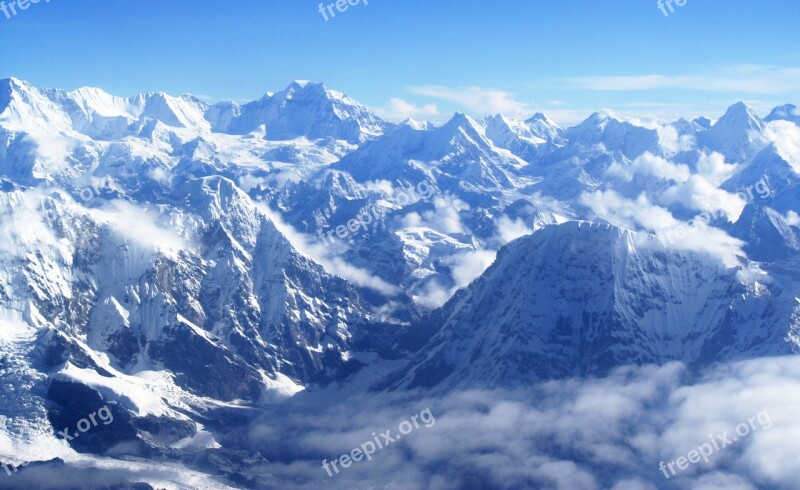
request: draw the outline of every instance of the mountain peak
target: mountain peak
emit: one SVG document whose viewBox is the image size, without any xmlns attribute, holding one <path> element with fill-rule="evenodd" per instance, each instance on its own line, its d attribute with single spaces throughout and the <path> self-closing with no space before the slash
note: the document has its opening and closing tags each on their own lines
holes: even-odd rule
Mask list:
<svg viewBox="0 0 800 490">
<path fill-rule="evenodd" d="M 800 112 L 794 104 L 787 104 L 773 108 L 771 112 L 765 119 L 765 121 L 770 122 L 781 120 L 790 121 L 800 125 Z"/>
<path fill-rule="evenodd" d="M 765 127 L 765 123 L 752 108 L 743 102 L 738 102 L 728 108 L 724 115 L 709 129 L 703 133 L 700 142 L 710 149 L 719 152 L 732 161 L 743 160 L 752 155 L 754 149 L 752 145 L 752 138 L 751 133 L 761 133 Z"/>
<path fill-rule="evenodd" d="M 38 90 L 33 85 L 23 80 L 13 77 L 8 77 L 0 80 L 0 100 L 2 100 L 4 94 L 7 96 L 14 92 L 28 92 Z"/>
<path fill-rule="evenodd" d="M 289 85 L 292 86 L 297 86 L 301 88 L 305 88 L 306 86 L 314 84 L 314 85 L 322 85 L 320 84 L 315 84 L 313 82 L 306 80 L 295 80 Z"/>
<path fill-rule="evenodd" d="M 0 79 L 0 87 L 7 88 L 15 88 L 19 89 L 25 87 L 32 87 L 29 83 L 23 80 L 19 79 L 15 77 L 7 77 L 9 78 Z"/>
<path fill-rule="evenodd" d="M 478 126 L 477 122 L 470 116 L 461 112 L 457 112 L 453 114 L 455 115 L 442 127 L 462 127 L 467 126 L 477 128 Z"/>
<path fill-rule="evenodd" d="M 290 96 L 296 94 L 319 94 L 331 99 L 332 92 L 325 87 L 323 83 L 317 83 L 304 80 L 295 80 L 287 86 L 285 90 L 276 95 L 286 94 L 284 96 Z"/>
<path fill-rule="evenodd" d="M 424 131 L 430 129 L 430 123 L 416 120 L 412 118 L 407 118 L 398 125 L 400 127 L 407 127 L 412 129 L 416 131 Z"/>
<path fill-rule="evenodd" d="M 710 129 L 712 125 L 712 121 L 709 118 L 705 117 L 699 117 L 694 119 L 693 118 L 692 122 L 704 129 Z"/>
<path fill-rule="evenodd" d="M 461 112 L 456 112 L 450 121 L 441 126 L 440 131 L 447 134 L 454 133 L 461 131 L 466 132 L 470 137 L 484 139 L 484 131 L 480 124 L 470 116 Z"/>
<path fill-rule="evenodd" d="M 529 124 L 538 123 L 544 123 L 550 126 L 557 127 L 558 125 L 553 121 L 545 114 L 540 112 L 536 112 L 533 116 L 524 121 Z"/>
<path fill-rule="evenodd" d="M 592 114 L 585 120 L 579 124 L 579 127 L 587 128 L 588 127 L 594 127 L 601 128 L 605 126 L 611 121 L 622 122 L 611 113 L 606 111 L 600 111 Z"/>
<path fill-rule="evenodd" d="M 714 126 L 732 126 L 741 127 L 745 125 L 750 129 L 756 129 L 761 130 L 764 126 L 763 121 L 754 110 L 744 102 L 740 101 L 729 107 L 726 112 Z"/>
</svg>

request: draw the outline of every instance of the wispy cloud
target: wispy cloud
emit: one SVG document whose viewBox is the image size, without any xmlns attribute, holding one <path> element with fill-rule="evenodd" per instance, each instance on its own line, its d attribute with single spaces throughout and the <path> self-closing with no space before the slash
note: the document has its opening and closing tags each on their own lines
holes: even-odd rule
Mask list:
<svg viewBox="0 0 800 490">
<path fill-rule="evenodd" d="M 385 106 L 377 107 L 373 109 L 376 114 L 386 120 L 394 122 L 400 122 L 407 119 L 426 120 L 437 119 L 440 114 L 438 108 L 435 104 L 429 104 L 417 106 L 400 98 L 392 98 Z"/>
<path fill-rule="evenodd" d="M 530 114 L 534 111 L 525 103 L 515 99 L 513 94 L 505 91 L 482 88 L 478 87 L 452 88 L 440 86 L 411 87 L 410 92 L 417 95 L 442 99 L 455 103 L 463 107 L 475 115 L 482 116 L 500 113 L 511 116 L 522 116 Z"/>
<path fill-rule="evenodd" d="M 710 73 L 703 74 L 675 75 L 651 74 L 627 76 L 596 76 L 567 78 L 562 81 L 576 88 L 600 91 L 639 91 L 668 89 L 713 92 L 735 92 L 746 94 L 793 95 L 800 93 L 800 68 L 796 67 L 781 68 L 756 65 L 740 65 L 717 69 Z"/>
<path fill-rule="evenodd" d="M 258 208 L 288 240 L 296 250 L 318 263 L 330 273 L 345 279 L 358 286 L 372 289 L 386 295 L 394 296 L 400 293 L 399 288 L 386 282 L 380 278 L 371 274 L 366 270 L 353 266 L 337 255 L 330 247 L 326 247 L 312 237 L 299 232 L 291 225 L 285 222 L 281 216 L 272 210 L 265 203 L 257 203 Z"/>
</svg>

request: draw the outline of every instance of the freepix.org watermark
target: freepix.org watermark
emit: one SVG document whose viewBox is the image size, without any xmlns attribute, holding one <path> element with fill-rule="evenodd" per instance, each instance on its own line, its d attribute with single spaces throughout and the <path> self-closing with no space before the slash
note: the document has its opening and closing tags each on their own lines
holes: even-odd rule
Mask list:
<svg viewBox="0 0 800 490">
<path fill-rule="evenodd" d="M 379 434 L 372 432 L 373 439 L 365 442 L 358 447 L 330 462 L 323 460 L 322 465 L 322 469 L 327 472 L 329 477 L 339 473 L 340 469 L 347 469 L 355 462 L 360 462 L 365 459 L 371 461 L 374 454 L 379 450 L 383 449 L 396 442 L 420 427 L 421 422 L 425 428 L 433 427 L 436 421 L 430 409 L 428 408 L 399 424 L 398 430 L 400 434 L 393 437 L 391 429 Z"/>
<path fill-rule="evenodd" d="M 0 2 L 0 10 L 5 15 L 6 19 L 10 19 L 18 14 L 18 12 L 26 10 L 33 4 L 38 4 L 41 0 L 12 0 L 8 2 L 4 0 Z M 51 0 L 44 0 L 45 3 L 49 3 Z"/>
<path fill-rule="evenodd" d="M 735 429 L 735 434 L 730 434 L 730 436 L 728 431 L 718 435 L 709 435 L 710 442 L 699 445 L 696 449 L 690 450 L 686 456 L 682 456 L 668 463 L 661 461 L 659 467 L 665 478 L 668 479 L 676 475 L 678 471 L 686 470 L 692 464 L 699 463 L 702 459 L 705 463 L 709 462 L 710 458 L 714 453 L 734 444 L 759 429 L 766 430 L 770 429 L 774 425 L 768 412 L 765 410 L 754 416 L 749 418 L 747 422 L 740 423 Z"/>
<path fill-rule="evenodd" d="M 693 229 L 699 224 L 708 225 L 711 221 L 721 218 L 724 214 L 722 209 L 712 212 L 702 212 L 698 216 L 667 231 L 661 234 L 662 238 L 668 243 L 673 243 L 678 240 L 682 240 Z M 750 185 L 743 191 L 738 192 L 736 195 L 747 204 L 754 203 L 757 198 L 764 199 L 771 197 L 772 193 L 766 178 L 762 177 L 755 185 Z"/>
<path fill-rule="evenodd" d="M 77 432 L 70 433 L 70 429 L 66 428 L 56 433 L 62 440 L 71 441 L 80 436 L 80 434 L 88 432 L 89 430 L 98 426 L 98 418 L 105 425 L 113 424 L 113 415 L 108 406 L 105 406 L 90 414 L 76 423 Z"/>
<path fill-rule="evenodd" d="M 320 3 L 318 9 L 326 22 L 335 17 L 337 11 L 340 13 L 345 13 L 350 7 L 354 7 L 363 2 L 365 6 L 369 4 L 369 0 L 336 0 L 335 2 L 327 4 Z"/>
<path fill-rule="evenodd" d="M 343 240 L 361 231 L 366 231 L 372 223 L 379 220 L 385 215 L 385 211 L 376 205 L 372 205 L 369 209 L 365 209 L 358 214 L 355 218 L 349 220 L 346 225 L 339 225 L 332 229 L 325 231 L 321 230 L 317 232 L 317 236 L 324 245 L 329 246 L 334 244 L 337 238 Z M 402 207 L 412 204 L 419 201 L 426 201 L 433 197 L 435 193 L 434 187 L 424 181 L 413 187 L 402 187 L 392 190 L 392 195 L 391 200 L 393 204 Z M 357 197 L 363 197 L 357 194 Z"/>
<path fill-rule="evenodd" d="M 71 428 L 65 428 L 60 431 L 56 432 L 56 436 L 61 439 L 67 441 L 71 441 L 77 438 L 82 434 L 98 426 L 101 421 L 105 425 L 110 425 L 114 420 L 113 414 L 107 405 L 90 414 L 76 422 L 76 431 L 71 431 Z M 27 466 L 27 463 L 16 465 L 7 463 L 0 464 L 8 476 L 11 476 L 19 471 L 20 467 Z"/>
<path fill-rule="evenodd" d="M 11 476 L 18 471 L 21 466 L 17 466 L 9 463 L 4 463 L 0 465 L 6 472 L 8 476 Z"/>
<path fill-rule="evenodd" d="M 657 0 L 657 5 L 659 9 L 667 17 L 671 14 L 675 12 L 675 6 L 681 7 L 685 6 L 688 0 Z"/>
</svg>

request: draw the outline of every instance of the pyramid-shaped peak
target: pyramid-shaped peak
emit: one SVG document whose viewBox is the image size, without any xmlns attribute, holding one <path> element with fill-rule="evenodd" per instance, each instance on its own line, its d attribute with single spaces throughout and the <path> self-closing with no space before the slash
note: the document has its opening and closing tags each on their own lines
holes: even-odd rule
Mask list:
<svg viewBox="0 0 800 490">
<path fill-rule="evenodd" d="M 745 103 L 740 101 L 730 106 L 724 115 L 717 123 L 718 124 L 741 123 L 746 122 L 749 124 L 761 127 L 763 126 L 763 122 L 754 109 Z"/>
<path fill-rule="evenodd" d="M 462 112 L 456 112 L 452 118 L 443 126 L 448 127 L 456 126 L 454 127 L 461 127 L 466 126 L 477 127 L 477 122 L 470 116 Z"/>
</svg>

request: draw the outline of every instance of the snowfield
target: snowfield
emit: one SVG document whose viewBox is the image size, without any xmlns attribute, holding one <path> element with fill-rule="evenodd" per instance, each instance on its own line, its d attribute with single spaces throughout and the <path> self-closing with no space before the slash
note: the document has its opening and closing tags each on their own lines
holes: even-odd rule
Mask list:
<svg viewBox="0 0 800 490">
<path fill-rule="evenodd" d="M 780 106 L 764 119 L 745 103 L 734 104 L 714 122 L 704 119 L 643 123 L 600 112 L 571 128 L 561 128 L 543 113 L 521 121 L 500 114 L 480 120 L 460 113 L 441 126 L 411 120 L 390 124 L 356 101 L 319 83 L 299 81 L 253 102 L 208 104 L 193 96 L 146 93 L 123 99 L 96 88 L 41 89 L 12 77 L 0 81 L 0 376 L 0 461 L 19 469 L 0 478 L 0 488 L 57 488 L 61 485 L 156 488 L 346 488 L 393 488 L 795 488 L 797 479 L 797 405 L 800 341 L 800 127 L 795 106 Z M 426 407 L 436 415 L 437 424 L 341 475 L 329 478 L 319 465 Z M 675 480 L 663 478 L 657 466 L 766 410 L 775 424 Z M 57 433 L 107 404 L 115 421 L 67 442 Z"/>
</svg>

